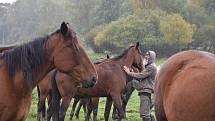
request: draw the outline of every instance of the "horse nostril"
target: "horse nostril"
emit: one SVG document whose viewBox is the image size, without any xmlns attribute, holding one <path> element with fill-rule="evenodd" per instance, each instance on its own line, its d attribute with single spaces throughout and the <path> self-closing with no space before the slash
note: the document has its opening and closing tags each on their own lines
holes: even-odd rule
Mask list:
<svg viewBox="0 0 215 121">
<path fill-rule="evenodd" d="M 97 76 L 93 76 L 92 80 L 95 84 L 97 82 L 96 77 Z"/>
</svg>

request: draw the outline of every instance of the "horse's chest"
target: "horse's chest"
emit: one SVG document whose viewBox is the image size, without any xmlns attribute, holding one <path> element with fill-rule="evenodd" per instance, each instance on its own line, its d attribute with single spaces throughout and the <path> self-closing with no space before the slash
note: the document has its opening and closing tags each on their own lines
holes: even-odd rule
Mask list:
<svg viewBox="0 0 215 121">
<path fill-rule="evenodd" d="M 27 117 L 28 113 L 30 109 L 31 103 L 31 95 L 25 97 L 21 100 L 23 101 L 20 101 L 20 104 L 18 105 L 20 105 L 18 109 L 17 115 L 17 119 L 19 120 L 23 120 L 24 121 Z"/>
<path fill-rule="evenodd" d="M 3 121 L 24 121 L 27 117 L 30 107 L 31 103 L 31 96 L 27 96 L 24 98 L 19 98 L 12 96 L 9 101 L 0 102 L 0 120 Z"/>
</svg>

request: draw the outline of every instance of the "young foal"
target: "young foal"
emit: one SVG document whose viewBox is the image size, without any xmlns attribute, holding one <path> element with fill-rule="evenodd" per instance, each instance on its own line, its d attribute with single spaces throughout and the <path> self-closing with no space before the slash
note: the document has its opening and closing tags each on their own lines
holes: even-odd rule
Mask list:
<svg viewBox="0 0 215 121">
<path fill-rule="evenodd" d="M 95 97 L 91 98 L 87 104 L 87 113 L 86 117 L 88 121 L 89 120 L 91 112 L 93 111 L 93 121 L 97 121 L 98 103 L 99 105 L 99 97 Z M 134 90 L 132 86 L 131 85 L 129 86 L 127 85 L 131 83 L 128 83 L 133 79 L 132 78 L 128 76 L 127 75 L 127 80 L 128 84 L 127 82 L 125 89 L 122 95 L 122 107 L 124 112 L 126 113 L 125 110 L 126 112 L 126 107 L 128 100 L 129 99 L 131 95 Z M 120 118 L 118 116 L 118 113 L 116 108 L 114 105 L 112 116 L 113 120 L 114 119 Z M 138 72 L 139 72 L 139 70 L 133 66 L 132 67 L 133 71 Z M 110 112 L 105 112 L 106 114 L 104 115 L 109 115 L 108 113 Z M 106 107 L 109 108 L 111 107 Z M 107 101 L 106 103 L 108 103 Z M 110 104 L 109 106 L 111 106 Z"/>
<path fill-rule="evenodd" d="M 74 32 L 69 28 L 67 24 L 63 22 L 61 25 L 60 29 L 48 36 L 40 38 L 38 38 L 33 41 L 23 45 L 14 48 L 4 52 L 0 57 L 0 94 L 1 99 L 0 102 L 0 121 L 24 121 L 26 118 L 30 108 L 31 102 L 31 96 L 32 90 L 43 77 L 50 71 L 55 67 L 59 70 L 68 74 L 77 80 L 94 80 L 97 78 L 97 74 L 93 65 L 80 45 Z"/>
</svg>

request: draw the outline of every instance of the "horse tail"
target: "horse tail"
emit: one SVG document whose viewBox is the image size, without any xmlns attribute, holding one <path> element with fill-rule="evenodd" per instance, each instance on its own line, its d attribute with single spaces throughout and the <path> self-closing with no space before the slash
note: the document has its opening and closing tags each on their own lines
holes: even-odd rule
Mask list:
<svg viewBox="0 0 215 121">
<path fill-rule="evenodd" d="M 52 93 L 52 99 L 51 103 L 53 108 L 52 108 L 54 112 L 54 116 L 53 114 L 54 119 L 58 118 L 60 106 L 60 102 L 61 96 L 57 86 L 56 78 L 57 70 L 54 70 L 51 74 L 51 79 Z"/>
</svg>

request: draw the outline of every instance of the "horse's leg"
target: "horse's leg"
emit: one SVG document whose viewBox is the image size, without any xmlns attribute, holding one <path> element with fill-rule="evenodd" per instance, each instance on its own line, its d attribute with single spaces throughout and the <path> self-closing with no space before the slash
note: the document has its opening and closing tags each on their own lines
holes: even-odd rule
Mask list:
<svg viewBox="0 0 215 121">
<path fill-rule="evenodd" d="M 122 103 L 121 94 L 114 94 L 113 93 L 112 98 L 114 102 L 114 105 L 116 108 L 118 112 L 119 116 L 119 120 L 122 120 L 120 119 L 124 118 L 124 112 L 122 108 Z"/>
<path fill-rule="evenodd" d="M 95 98 L 93 100 L 93 121 L 97 121 L 97 115 L 98 111 L 99 97 Z"/>
<path fill-rule="evenodd" d="M 57 119 L 58 121 L 58 116 L 60 115 L 58 115 L 60 107 L 60 103 L 61 97 L 60 98 L 58 94 L 58 96 L 54 98 L 54 101 L 53 99 L 52 95 L 53 96 L 51 92 L 49 95 L 48 102 L 49 106 L 48 104 L 47 115 L 47 121 L 50 121 L 52 116 L 54 115 L 53 119 L 54 117 L 56 121 Z"/>
<path fill-rule="evenodd" d="M 93 107 L 92 109 L 92 98 L 90 98 L 87 104 L 87 110 L 86 114 L 85 121 L 89 121 L 90 119 L 90 115 L 92 111 Z"/>
<path fill-rule="evenodd" d="M 59 119 L 60 121 L 64 121 L 66 113 L 67 110 L 71 101 L 72 97 L 70 96 L 66 96 L 68 97 L 64 97 L 63 96 L 62 101 L 60 108 L 59 115 Z"/>
<path fill-rule="evenodd" d="M 105 121 L 108 121 L 111 107 L 112 105 L 112 97 L 108 96 L 106 102 L 105 110 L 104 115 Z"/>
<path fill-rule="evenodd" d="M 46 115 L 46 110 L 45 99 L 44 101 L 42 111 L 42 121 L 45 121 Z"/>
<path fill-rule="evenodd" d="M 40 112 L 42 105 L 41 107 L 41 103 L 40 90 L 38 85 L 37 84 L 37 88 L 38 100 L 39 100 L 37 106 L 37 121 L 40 121 L 41 119 L 41 110 Z"/>
<path fill-rule="evenodd" d="M 75 113 L 76 118 L 78 119 L 79 117 L 80 110 L 82 106 L 82 102 L 80 101 Z"/>
<path fill-rule="evenodd" d="M 51 91 L 50 91 L 47 96 L 48 106 L 51 104 L 52 96 L 52 95 Z M 46 104 L 43 111 L 44 115 L 43 116 L 43 121 L 46 121 L 47 119 L 47 114 L 48 116 L 47 112 L 48 108 L 46 111 Z"/>
<path fill-rule="evenodd" d="M 133 87 L 129 88 L 129 90 L 126 90 L 128 91 L 124 94 L 123 95 L 122 99 L 123 99 L 122 107 L 125 113 L 125 118 L 126 116 L 126 107 L 129 100 L 132 94 L 135 89 L 136 88 Z"/>
<path fill-rule="evenodd" d="M 112 119 L 114 120 L 119 118 L 118 115 L 118 114 L 117 110 L 115 106 L 113 106 Z"/>
<path fill-rule="evenodd" d="M 50 120 L 53 114 L 53 121 L 58 121 L 59 119 L 59 114 L 60 104 L 61 96 L 59 91 L 57 85 L 55 77 L 57 73 L 57 71 L 54 71 L 51 76 L 51 86 L 52 88 L 51 95 L 52 93 L 51 98 L 51 102 L 48 109 L 47 114 L 47 120 L 50 121 Z"/>
<path fill-rule="evenodd" d="M 44 92 L 40 93 L 38 105 L 38 110 L 37 121 L 40 121 L 41 119 L 41 113 L 42 115 L 42 120 L 45 120 L 46 116 L 46 108 L 45 101 L 48 94 L 45 92 L 46 93 L 42 93 Z"/>
<path fill-rule="evenodd" d="M 87 112 L 87 108 L 86 110 L 87 102 L 88 102 L 87 99 L 83 99 L 82 106 L 83 104 L 84 116 L 86 120 Z"/>
<path fill-rule="evenodd" d="M 76 106 L 80 99 L 81 98 L 74 98 L 74 103 L 73 101 L 72 109 L 70 113 L 70 120 L 72 120 L 72 118 L 73 118 Z"/>
</svg>

